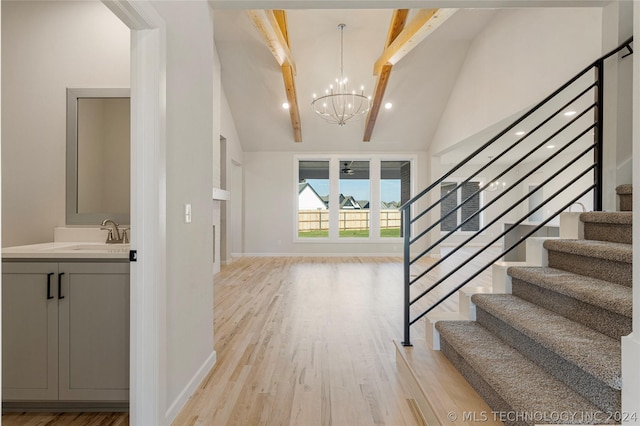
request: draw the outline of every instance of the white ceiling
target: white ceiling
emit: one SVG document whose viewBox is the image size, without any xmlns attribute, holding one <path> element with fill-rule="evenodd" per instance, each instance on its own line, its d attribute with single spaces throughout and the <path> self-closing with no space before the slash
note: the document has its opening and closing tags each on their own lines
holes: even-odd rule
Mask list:
<svg viewBox="0 0 640 426">
<path fill-rule="evenodd" d="M 365 86 L 365 94 L 371 94 L 374 86 L 373 65 L 382 52 L 392 14 L 392 9 L 380 10 L 291 10 L 287 12 L 291 50 L 297 69 L 295 80 L 300 110 L 303 143 L 294 143 L 289 113 L 280 106 L 286 99 L 280 68 L 244 12 L 239 10 L 215 10 L 215 40 L 222 68 L 222 82 L 244 151 L 353 152 L 401 152 L 425 150 L 435 130 L 471 41 L 491 19 L 495 11 L 486 9 L 461 9 L 413 50 L 393 68 L 384 99 L 394 104 L 391 110 L 381 109 L 370 143 L 362 142 L 365 121 L 350 122 L 344 128 L 329 124 L 313 114 L 310 104 L 313 93 L 321 93 L 339 74 L 339 24 L 344 22 L 345 74 L 352 83 Z"/>
</svg>

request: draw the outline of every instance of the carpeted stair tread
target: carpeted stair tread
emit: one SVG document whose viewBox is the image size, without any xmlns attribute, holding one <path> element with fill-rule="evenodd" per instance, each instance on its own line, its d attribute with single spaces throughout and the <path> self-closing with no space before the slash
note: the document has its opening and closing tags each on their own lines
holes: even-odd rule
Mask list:
<svg viewBox="0 0 640 426">
<path fill-rule="evenodd" d="M 617 243 L 632 244 L 632 212 L 590 212 L 581 214 L 580 219 L 584 225 L 584 239 L 589 240 L 607 241 Z"/>
<path fill-rule="evenodd" d="M 627 244 L 588 240 L 549 239 L 544 241 L 543 245 L 545 249 L 552 251 L 556 251 L 580 256 L 589 257 L 632 264 L 632 245 Z"/>
<path fill-rule="evenodd" d="M 632 195 L 632 184 L 624 184 L 616 187 L 616 193 L 619 195 Z"/>
<path fill-rule="evenodd" d="M 633 200 L 632 197 L 632 184 L 627 184 L 625 185 L 621 185 L 616 188 L 616 191 L 618 195 L 619 201 L 619 209 L 622 211 L 632 211 Z"/>
<path fill-rule="evenodd" d="M 580 219 L 582 222 L 597 223 L 603 223 L 623 225 L 632 225 L 632 212 L 586 212 L 580 214 Z"/>
<path fill-rule="evenodd" d="M 480 308 L 509 325 L 513 328 L 536 342 L 543 347 L 553 352 L 614 389 L 621 389 L 621 368 L 620 355 L 621 351 L 619 342 L 594 330 L 510 294 L 499 294 L 485 295 L 480 294 L 472 296 L 472 301 Z"/>
<path fill-rule="evenodd" d="M 480 325 L 472 321 L 441 321 L 435 324 L 446 346 L 450 346 L 473 370 L 473 374 L 479 375 L 500 398 L 509 405 L 509 409 L 517 413 L 548 413 L 584 413 L 599 413 L 600 409 L 548 373 Z M 573 419 L 563 419 L 556 421 L 547 417 L 543 423 L 584 424 L 584 416 L 578 415 Z M 495 410 L 501 410 L 505 407 L 491 407 Z"/>
<path fill-rule="evenodd" d="M 581 301 L 619 314 L 631 318 L 632 316 L 632 288 L 594 278 L 579 275 L 558 269 L 545 267 L 510 267 L 507 271 L 508 275 L 512 277 L 564 295 Z"/>
</svg>

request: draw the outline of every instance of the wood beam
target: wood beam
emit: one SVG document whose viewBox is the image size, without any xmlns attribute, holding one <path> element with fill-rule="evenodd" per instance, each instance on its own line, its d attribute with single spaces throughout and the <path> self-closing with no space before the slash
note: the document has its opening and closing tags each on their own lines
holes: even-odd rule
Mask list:
<svg viewBox="0 0 640 426">
<path fill-rule="evenodd" d="M 282 65 L 282 71 L 285 88 L 289 106 L 290 117 L 294 135 L 295 142 L 302 142 L 301 127 L 299 108 L 298 104 L 294 78 L 294 72 L 292 67 L 286 64 Z"/>
<path fill-rule="evenodd" d="M 287 40 L 284 34 L 289 32 L 280 30 L 280 25 L 273 10 L 250 10 L 246 12 L 254 26 L 277 61 L 280 66 L 284 64 L 290 65 L 295 70 L 295 64 L 292 57 Z M 286 23 L 286 19 L 283 21 Z"/>
<path fill-rule="evenodd" d="M 373 131 L 379 111 L 381 107 L 384 95 L 393 65 L 386 64 L 379 73 L 377 79 L 373 98 L 371 108 L 368 114 L 365 129 L 363 140 L 365 142 L 370 142 Z"/>
<path fill-rule="evenodd" d="M 397 9 L 394 10 L 389 28 L 385 45 L 385 48 L 389 47 L 397 37 L 404 29 L 409 12 L 409 9 Z"/>
<path fill-rule="evenodd" d="M 458 9 L 420 9 L 402 31 L 388 47 L 384 51 L 381 56 L 376 62 L 374 66 L 374 75 L 378 75 L 385 64 L 389 64 L 394 65 L 414 48 L 431 33 L 455 13 Z"/>
<path fill-rule="evenodd" d="M 385 64 L 379 72 L 375 87 L 370 111 L 367 116 L 363 141 L 370 142 L 375 124 L 382 102 L 393 65 Z M 404 29 L 409 11 L 408 9 L 397 9 L 393 13 L 386 40 L 385 49 L 390 46 L 402 31 Z"/>
<path fill-rule="evenodd" d="M 279 28 L 286 42 L 288 47 L 290 47 L 289 37 L 288 33 L 288 29 L 286 13 L 284 10 L 272 10 L 273 13 Z"/>
<path fill-rule="evenodd" d="M 289 109 L 294 138 L 295 142 L 302 142 L 300 116 L 294 77 L 296 73 L 295 64 L 291 56 L 286 13 L 284 10 L 249 10 L 247 14 L 277 61 L 281 68 Z"/>
</svg>

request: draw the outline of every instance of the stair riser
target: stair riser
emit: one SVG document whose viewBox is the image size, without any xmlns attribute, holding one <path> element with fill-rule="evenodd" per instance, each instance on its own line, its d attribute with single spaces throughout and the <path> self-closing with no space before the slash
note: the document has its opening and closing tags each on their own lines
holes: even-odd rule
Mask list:
<svg viewBox="0 0 640 426">
<path fill-rule="evenodd" d="M 594 240 L 611 242 L 628 244 L 632 244 L 632 226 L 628 225 L 588 222 L 584 224 L 584 238 L 590 240 Z"/>
<path fill-rule="evenodd" d="M 521 333 L 477 305 L 477 322 L 493 333 L 509 345 L 517 349 L 527 357 L 578 393 L 606 412 L 613 412 L 619 409 L 621 402 L 620 391 L 611 388 L 606 384 L 592 376 L 560 356 L 542 346 L 536 341 Z"/>
<path fill-rule="evenodd" d="M 632 329 L 632 319 L 600 307 L 588 304 L 556 292 L 538 286 L 516 278 L 512 278 L 512 294 L 530 302 L 559 314 L 574 321 L 589 327 L 612 338 L 618 339 L 631 333 Z"/>
<path fill-rule="evenodd" d="M 500 412 L 509 413 L 514 411 L 493 389 L 469 364 L 441 335 L 440 340 L 440 350 L 484 400 L 494 412 Z M 504 421 L 505 426 L 532 426 L 523 421 L 518 421 L 514 422 Z M 490 412 L 488 415 L 492 415 Z"/>
<path fill-rule="evenodd" d="M 577 255 L 549 250 L 548 257 L 549 267 L 555 268 L 607 281 L 626 286 L 631 287 L 632 283 L 632 265 L 628 263 L 614 261 Z"/>
<path fill-rule="evenodd" d="M 627 194 L 623 195 L 619 194 L 620 206 L 620 211 L 632 211 L 632 196 L 631 194 Z"/>
</svg>

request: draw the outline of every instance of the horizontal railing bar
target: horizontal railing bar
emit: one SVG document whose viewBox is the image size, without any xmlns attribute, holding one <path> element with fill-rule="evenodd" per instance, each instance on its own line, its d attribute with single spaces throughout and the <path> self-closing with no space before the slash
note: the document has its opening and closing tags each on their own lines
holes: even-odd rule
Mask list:
<svg viewBox="0 0 640 426">
<path fill-rule="evenodd" d="M 457 230 L 463 226 L 473 218 L 481 213 L 498 201 L 513 189 L 534 173 L 571 146 L 587 133 L 595 127 L 595 122 L 573 139 L 559 149 L 507 188 L 491 201 L 485 205 L 451 231 L 422 252 L 410 260 L 410 266 L 443 241 L 451 236 Z M 588 152 L 595 148 L 595 142 L 556 173 L 551 179 L 568 168 L 572 164 Z M 457 247 L 454 251 L 473 239 L 479 234 L 494 224 L 496 219 L 475 233 Z M 524 195 L 518 202 L 513 204 L 510 208 L 497 218 L 498 219 L 513 209 L 518 204 L 531 195 Z M 415 282 L 418 278 L 412 281 Z M 436 265 L 432 265 L 434 268 Z"/>
<path fill-rule="evenodd" d="M 518 225 L 528 218 L 532 213 L 538 210 L 552 200 L 559 194 L 596 167 L 596 163 L 592 165 L 570 181 L 552 195 L 522 217 L 509 228 L 501 233 L 496 237 L 482 249 L 472 255 L 458 266 L 466 265 L 470 261 L 476 257 L 494 243 L 503 237 Z M 451 271 L 437 281 L 410 302 L 410 306 L 423 297 L 436 287 L 455 273 L 459 268 Z M 537 188 L 529 192 L 530 195 L 537 191 L 540 187 L 539 185 Z"/>
<path fill-rule="evenodd" d="M 477 155 L 504 135 L 510 131 L 535 112 L 552 99 L 591 70 L 596 67 L 599 61 L 604 60 L 617 53 L 634 41 L 632 36 L 619 46 L 590 64 L 548 96 L 541 101 L 507 127 L 460 162 L 457 166 L 453 168 L 438 180 L 430 185 L 418 194 L 402 205 L 399 209 L 403 210 L 407 208 L 435 187 L 442 181 L 457 171 Z"/>
<path fill-rule="evenodd" d="M 539 149 L 545 145 L 581 118 L 597 105 L 594 103 L 584 110 L 561 128 L 541 142 L 522 157 L 516 162 L 515 162 L 497 176 L 492 179 L 491 182 L 495 181 L 508 173 Z M 476 195 L 485 189 L 480 188 L 444 216 L 437 220 L 419 234 L 409 241 L 410 244 L 413 244 L 433 229 L 433 228 L 441 223 L 452 214 L 460 209 Z M 446 196 L 444 196 L 437 201 L 411 221 L 413 223 L 429 211 L 435 206 L 441 203 Z M 473 175 L 460 184 L 454 189 L 451 191 L 456 191 L 465 183 L 485 169 L 487 165 L 479 170 Z"/>
<path fill-rule="evenodd" d="M 474 217 L 485 210 L 500 199 L 528 177 L 562 152 L 572 145 L 589 131 L 593 129 L 596 124 L 594 123 L 573 139 L 546 159 L 541 163 L 511 185 L 491 201 L 478 210 L 458 226 L 422 252 L 409 261 L 410 265 L 411 265 L 420 259 L 445 239 L 449 238 L 453 233 Z M 587 152 L 595 147 L 594 143 L 588 148 Z M 470 238 L 476 238 L 474 237 L 483 230 L 480 230 Z M 433 225 L 428 228 L 429 232 L 433 227 Z M 535 152 L 539 147 L 534 149 Z M 502 176 L 494 178 L 497 179 Z M 581 157 L 584 153 L 580 155 Z"/>
<path fill-rule="evenodd" d="M 458 190 L 462 185 L 466 183 L 496 162 L 514 148 L 545 125 L 551 120 L 563 111 L 570 105 L 579 99 L 595 87 L 597 86 L 595 82 L 585 89 L 579 94 L 564 104 L 542 122 L 506 149 L 492 159 L 469 177 L 458 184 L 454 190 Z M 556 136 L 578 120 L 591 109 L 596 106 L 594 102 L 580 114 L 574 117 L 562 128 L 547 139 L 543 144 L 547 142 L 552 138 Z M 444 196 L 439 199 L 422 212 L 412 219 L 412 223 L 414 223 L 442 202 Z M 514 167 L 523 160 L 521 159 L 512 166 Z M 417 237 L 410 242 L 413 243 L 419 238 Z M 495 180 L 502 176 L 501 175 L 493 179 Z M 421 237 L 424 235 L 424 231 L 420 236 Z"/>
<path fill-rule="evenodd" d="M 579 195 L 574 198 L 551 216 L 525 235 L 522 239 L 514 244 L 480 269 L 471 276 L 463 281 L 463 283 L 459 285 L 435 303 L 429 308 L 410 322 L 409 324 L 412 325 L 423 317 L 436 307 L 454 294 L 485 270 L 492 265 L 502 257 L 512 251 L 513 249 L 539 230 L 550 221 L 583 196 L 595 188 L 595 185 L 591 185 Z"/>
</svg>

